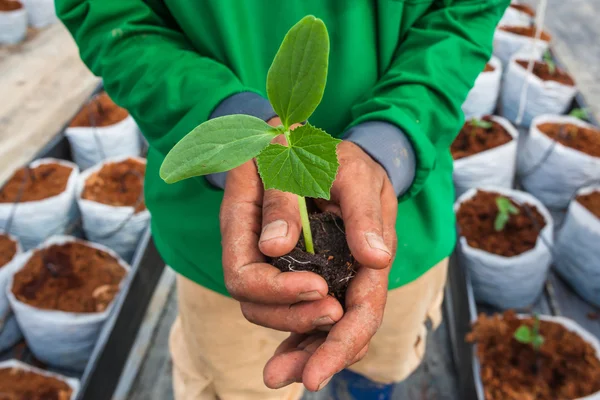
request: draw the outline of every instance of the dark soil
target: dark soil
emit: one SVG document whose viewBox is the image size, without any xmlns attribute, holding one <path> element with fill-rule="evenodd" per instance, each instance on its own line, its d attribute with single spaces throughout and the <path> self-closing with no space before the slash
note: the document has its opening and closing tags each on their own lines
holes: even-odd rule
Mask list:
<svg viewBox="0 0 600 400">
<path fill-rule="evenodd" d="M 470 121 L 466 121 L 463 126 L 457 137 L 451 145 L 451 152 L 454 160 L 456 160 L 476 154 L 505 144 L 513 140 L 509 133 L 498 123 L 494 121 L 488 116 L 482 118 L 482 120 L 492 123 L 492 125 L 489 129 L 474 126 Z"/>
<path fill-rule="evenodd" d="M 491 317 L 481 315 L 466 338 L 468 342 L 477 343 L 477 354 L 481 364 L 481 376 L 484 386 L 486 400 L 570 400 L 587 396 L 600 391 L 600 362 L 593 347 L 576 334 L 553 322 L 540 321 L 540 333 L 545 339 L 537 356 L 531 345 L 521 343 L 513 338 L 514 332 L 523 324 L 533 327 L 533 318 L 519 320 L 513 311 L 506 311 L 503 316 L 498 314 Z"/>
<path fill-rule="evenodd" d="M 555 73 L 551 74 L 547 64 L 545 63 L 536 61 L 533 68 L 533 72 L 536 76 L 545 81 L 555 81 L 562 84 L 570 86 L 574 86 L 575 84 L 573 79 L 564 71 L 557 67 Z M 518 60 L 517 63 L 525 69 L 527 69 L 528 61 Z"/>
<path fill-rule="evenodd" d="M 576 200 L 581 204 L 593 214 L 600 219 L 600 191 L 595 191 L 588 194 L 584 195 L 577 196 Z"/>
<path fill-rule="evenodd" d="M 113 206 L 124 206 L 135 207 L 136 213 L 146 209 L 143 196 L 145 164 L 130 158 L 123 161 L 115 163 L 107 163 L 98 171 L 92 174 L 87 178 L 82 195 L 83 199 Z"/>
<path fill-rule="evenodd" d="M 517 4 L 510 4 L 510 7 L 514 9 L 522 12 L 529 15 L 529 16 L 533 17 L 535 16 L 535 12 L 534 9 L 527 5 Z"/>
<path fill-rule="evenodd" d="M 325 279 L 329 287 L 330 294 L 344 305 L 345 294 L 350 281 L 355 275 L 358 266 L 349 249 L 346 239 L 343 220 L 330 212 L 309 215 L 315 251 L 314 255 L 306 252 L 302 235 L 295 249 L 291 252 L 284 256 L 272 259 L 271 263 L 283 272 L 294 271 L 310 271 L 318 274 Z"/>
<path fill-rule="evenodd" d="M 594 157 L 600 157 L 600 130 L 587 128 L 568 123 L 564 124 L 545 123 L 537 125 L 538 129 L 552 139 L 557 141 L 563 145 L 582 152 Z"/>
<path fill-rule="evenodd" d="M 457 213 L 457 221 L 461 235 L 465 237 L 470 246 L 476 248 L 499 255 L 509 257 L 515 256 L 530 250 L 535 247 L 539 231 L 547 224 L 535 206 L 526 203 L 527 208 L 511 200 L 512 204 L 519 210 L 519 214 L 512 215 L 502 231 L 495 231 L 494 224 L 498 212 L 496 198 L 503 195 L 497 193 L 478 190 L 475 196 L 463 203 Z"/>
<path fill-rule="evenodd" d="M 17 244 L 8 236 L 0 233 L 0 269 L 13 259 L 17 251 Z"/>
<path fill-rule="evenodd" d="M 124 120 L 129 114 L 126 110 L 116 105 L 105 92 L 100 94 L 93 100 L 84 106 L 80 112 L 75 116 L 70 125 L 70 127 L 104 127 L 113 125 Z"/>
<path fill-rule="evenodd" d="M 40 200 L 55 196 L 61 193 L 65 190 L 72 171 L 71 167 L 53 163 L 38 165 L 36 168 L 21 168 L 17 170 L 4 186 L 0 190 L 0 203 L 27 202 Z M 22 196 L 18 195 L 22 190 Z"/>
<path fill-rule="evenodd" d="M 495 69 L 491 64 L 487 63 L 486 64 L 484 68 L 483 72 L 493 72 Z"/>
<path fill-rule="evenodd" d="M 2 368 L 0 371 L 0 400 L 70 400 L 72 393 L 72 389 L 63 381 L 18 368 Z"/>
<path fill-rule="evenodd" d="M 526 27 L 510 26 L 500 26 L 499 29 L 522 36 L 526 36 L 531 38 L 535 37 L 536 30 L 535 26 Z M 540 39 L 547 42 L 551 41 L 551 37 L 546 31 L 542 31 Z"/>
<path fill-rule="evenodd" d="M 36 308 L 81 313 L 91 313 L 104 311 L 118 293 L 120 283 L 126 273 L 116 259 L 104 251 L 90 247 L 81 242 L 70 242 L 60 245 L 55 245 L 43 250 L 36 250 L 23 269 L 15 275 L 13 284 L 12 291 L 19 300 Z"/>
<path fill-rule="evenodd" d="M 23 8 L 23 4 L 19 1 L 11 0 L 0 0 L 0 12 L 13 11 Z"/>
</svg>

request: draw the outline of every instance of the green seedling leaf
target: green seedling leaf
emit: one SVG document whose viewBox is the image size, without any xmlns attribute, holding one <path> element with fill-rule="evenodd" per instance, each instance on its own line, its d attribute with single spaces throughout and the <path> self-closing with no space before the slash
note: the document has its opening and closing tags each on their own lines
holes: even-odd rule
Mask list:
<svg viewBox="0 0 600 400">
<path fill-rule="evenodd" d="M 163 163 L 160 170 L 160 176 L 166 183 L 174 183 L 187 178 L 221 172 L 230 170 L 257 156 L 280 132 L 262 120 L 251 116 L 243 115 L 232 115 L 212 119 L 201 124 L 178 142 L 168 154 Z"/>
<path fill-rule="evenodd" d="M 326 27 L 323 21 L 313 16 L 306 16 L 288 31 L 268 72 L 267 81 L 267 92 L 269 100 L 287 130 L 293 123 L 300 123 L 307 120 L 312 114 L 322 99 L 325 87 L 328 67 L 329 45 L 329 39 Z"/>
<path fill-rule="evenodd" d="M 516 215 L 519 214 L 519 210 L 514 206 L 508 198 L 499 195 L 496 199 L 496 203 L 498 210 L 496 218 L 494 222 L 494 229 L 497 231 L 502 231 L 508 222 L 510 218 L 510 214 Z"/>
<path fill-rule="evenodd" d="M 531 328 L 525 325 L 521 325 L 514 333 L 513 337 L 519 342 L 525 344 L 531 344 L 533 341 L 533 333 L 531 329 Z"/>
<path fill-rule="evenodd" d="M 539 350 L 545 341 L 544 337 L 540 335 L 535 335 L 531 343 L 535 350 Z"/>
<path fill-rule="evenodd" d="M 470 122 L 473 127 L 476 127 L 486 129 L 486 130 L 492 128 L 493 124 L 490 122 L 485 120 L 474 118 L 470 120 Z"/>
<path fill-rule="evenodd" d="M 587 109 L 583 108 L 574 108 L 568 115 L 582 120 L 588 120 L 589 118 L 588 112 Z"/>
<path fill-rule="evenodd" d="M 550 52 L 546 51 L 544 54 L 543 59 L 547 66 L 548 66 L 548 70 L 551 75 L 555 74 L 557 69 L 554 61 Z"/>
<path fill-rule="evenodd" d="M 335 179 L 339 165 L 336 152 L 337 145 L 342 141 L 334 138 L 325 132 L 309 124 L 294 129 L 289 135 L 287 147 L 277 144 L 270 144 L 257 158 L 258 169 L 266 189 L 275 189 L 296 194 L 300 196 L 329 199 L 331 187 Z"/>
</svg>

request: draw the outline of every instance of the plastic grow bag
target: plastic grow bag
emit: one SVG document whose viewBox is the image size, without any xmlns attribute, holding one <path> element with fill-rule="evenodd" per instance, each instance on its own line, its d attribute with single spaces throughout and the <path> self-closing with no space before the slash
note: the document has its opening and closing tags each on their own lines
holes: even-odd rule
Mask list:
<svg viewBox="0 0 600 400">
<path fill-rule="evenodd" d="M 32 27 L 38 28 L 42 28 L 57 22 L 58 20 L 55 9 L 54 0 L 21 0 L 25 6 L 28 15 L 29 23 Z"/>
<path fill-rule="evenodd" d="M 600 179 L 600 157 L 594 157 L 556 142 L 538 129 L 538 125 L 545 123 L 555 123 L 560 124 L 569 123 L 583 127 L 594 128 L 593 126 L 574 117 L 545 115 L 534 119 L 530 128 L 529 133 L 523 142 L 518 155 L 518 174 L 523 187 L 550 208 L 563 209 L 567 207 L 572 197 L 580 188 L 591 185 L 595 181 Z"/>
<path fill-rule="evenodd" d="M 84 170 L 110 158 L 124 156 L 140 156 L 142 144 L 140 140 L 140 133 L 137 125 L 131 116 L 128 117 L 114 125 L 103 127 L 70 127 L 66 129 L 65 134 L 71 146 L 73 158 L 79 167 Z"/>
<path fill-rule="evenodd" d="M 43 158 L 30 163 L 31 168 L 50 163 L 57 163 L 72 168 L 65 190 L 60 194 L 42 200 L 16 203 L 0 203 L 0 229 L 5 229 L 10 222 L 9 233 L 18 238 L 24 250 L 28 250 L 36 246 L 52 235 L 62 234 L 71 222 L 76 221 L 78 214 L 77 205 L 75 201 L 75 191 L 79 174 L 79 170 L 75 164 L 67 161 L 50 158 Z"/>
<path fill-rule="evenodd" d="M 519 10 L 512 7 L 508 7 L 502 17 L 498 25 L 501 26 L 517 26 L 528 27 L 534 22 L 532 16 L 524 12 Z"/>
<path fill-rule="evenodd" d="M 37 374 L 49 377 L 65 382 L 72 390 L 72 394 L 69 400 L 75 400 L 80 387 L 80 383 L 77 379 L 71 378 L 55 373 L 43 370 L 22 362 L 14 359 L 9 360 L 0 362 L 0 369 L 9 368 L 14 368 L 23 370 L 33 372 Z"/>
<path fill-rule="evenodd" d="M 28 20 L 27 19 L 27 12 L 24 7 L 20 9 L 12 11 L 0 11 L 0 44 L 15 44 L 21 41 L 26 37 Z"/>
<path fill-rule="evenodd" d="M 534 248 L 514 257 L 506 257 L 494 254 L 470 246 L 464 236 L 459 237 L 458 253 L 464 265 L 468 270 L 476 301 L 492 305 L 501 309 L 518 308 L 526 307 L 532 304 L 541 292 L 545 281 L 552 258 L 551 251 L 546 244 L 552 245 L 553 235 L 553 223 L 549 213 L 540 201 L 527 193 L 511 189 L 495 187 L 485 187 L 481 190 L 497 192 L 519 203 L 528 203 L 536 207 L 547 223 L 540 233 L 544 240 L 538 239 Z M 461 204 L 473 197 L 478 189 L 471 189 L 462 195 L 456 202 L 454 206 L 455 213 L 460 208 Z"/>
<path fill-rule="evenodd" d="M 51 310 L 39 309 L 22 302 L 16 298 L 12 292 L 13 281 L 11 277 L 6 293 L 14 313 L 29 346 L 36 358 L 51 365 L 68 369 L 80 371 L 84 369 L 92 352 L 99 334 L 112 309 L 117 296 L 104 312 L 94 313 L 79 313 Z M 130 266 L 111 250 L 101 245 L 84 241 L 80 241 L 88 246 L 102 250 L 116 258 L 121 266 L 129 273 Z M 54 236 L 37 248 L 42 249 L 55 244 L 62 244 L 78 240 L 73 237 L 64 236 Z M 23 268 L 33 253 L 33 250 L 26 253 L 17 267 L 17 272 Z M 128 278 L 127 274 L 121 282 L 121 289 Z"/>
<path fill-rule="evenodd" d="M 593 214 L 575 199 L 570 203 L 564 224 L 557 237 L 554 268 L 573 288 L 576 292 L 588 301 L 600 307 L 600 219 Z M 600 184 L 581 189 L 577 192 L 577 196 L 588 194 L 595 191 L 600 191 Z"/>
<path fill-rule="evenodd" d="M 17 243 L 17 252 L 11 261 L 0 267 L 0 352 L 4 351 L 12 346 L 22 338 L 21 332 L 12 313 L 8 300 L 5 294 L 6 288 L 19 263 L 18 257 L 22 256 L 22 249 L 17 239 L 13 236 L 9 235 L 10 238 Z"/>
<path fill-rule="evenodd" d="M 119 162 L 131 158 L 145 165 L 147 160 L 137 157 L 120 157 L 107 160 L 83 172 L 80 176 L 77 189 L 77 198 L 83 222 L 83 228 L 87 238 L 91 241 L 104 245 L 112 249 L 124 259 L 130 262 L 140 237 L 149 224 L 151 213 L 146 209 L 136 214 L 134 207 L 118 207 L 87 200 L 81 197 L 86 181 L 91 174 L 99 170 L 109 162 Z"/>
<path fill-rule="evenodd" d="M 515 123 L 519 112 L 519 107 L 523 85 L 528 81 L 528 86 L 523 117 L 521 125 L 528 127 L 534 118 L 544 114 L 553 114 L 560 115 L 567 111 L 573 100 L 577 92 L 576 87 L 562 84 L 555 81 L 545 81 L 536 76 L 532 73 L 528 74 L 526 69 L 518 64 L 514 58 L 509 64 L 504 79 L 502 87 L 501 108 L 502 115 Z"/>
<path fill-rule="evenodd" d="M 526 53 L 543 54 L 549 47 L 549 42 L 521 35 L 516 34 L 499 29 L 496 29 L 494 34 L 493 45 L 494 47 L 493 54 L 498 57 L 504 66 L 506 66 L 516 53 Z"/>
<path fill-rule="evenodd" d="M 489 62 L 490 65 L 494 67 L 494 71 L 480 73 L 466 100 L 461 107 L 467 120 L 473 117 L 479 117 L 493 113 L 496 108 L 497 102 L 499 96 L 502 74 L 502 65 L 500 61 L 497 57 L 492 56 Z"/>
<path fill-rule="evenodd" d="M 518 130 L 502 117 L 492 116 L 493 120 L 501 125 L 509 134 L 514 139 L 509 142 L 500 146 L 466 157 L 454 161 L 454 166 L 453 177 L 456 195 L 458 197 L 470 189 L 485 186 L 496 186 L 500 187 L 511 188 L 513 183 L 515 173 L 517 152 Z"/>
</svg>

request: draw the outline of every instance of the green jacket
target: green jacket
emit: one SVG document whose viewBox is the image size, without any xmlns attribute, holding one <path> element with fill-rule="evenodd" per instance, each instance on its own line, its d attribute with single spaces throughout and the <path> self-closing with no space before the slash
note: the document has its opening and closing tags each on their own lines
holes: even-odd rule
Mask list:
<svg viewBox="0 0 600 400">
<path fill-rule="evenodd" d="M 381 121 L 394 125 L 406 135 L 414 153 L 415 169 L 410 185 L 400 197 L 397 222 L 398 250 L 389 281 L 392 289 L 414 280 L 451 253 L 455 243 L 454 195 L 450 146 L 463 122 L 461 106 L 476 78 L 491 55 L 493 31 L 510 0 L 126 0 L 56 0 L 57 12 L 79 45 L 82 59 L 93 72 L 103 78 L 106 90 L 116 102 L 130 111 L 150 144 L 145 191 L 147 204 L 152 214 L 153 233 L 157 246 L 168 265 L 195 282 L 223 294 L 227 293 L 223 280 L 218 215 L 223 192 L 199 176 L 168 186 L 158 176 L 159 167 L 168 151 L 189 131 L 208 118 L 223 101 L 241 92 L 252 92 L 264 97 L 267 70 L 287 30 L 305 15 L 312 14 L 324 20 L 329 30 L 331 47 L 328 81 L 323 100 L 310 122 L 339 138 L 351 127 L 372 121 Z"/>
</svg>

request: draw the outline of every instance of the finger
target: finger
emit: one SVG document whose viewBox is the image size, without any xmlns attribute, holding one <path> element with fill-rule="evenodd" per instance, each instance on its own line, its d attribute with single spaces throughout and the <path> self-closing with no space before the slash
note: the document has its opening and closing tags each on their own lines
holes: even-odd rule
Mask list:
<svg viewBox="0 0 600 400">
<path fill-rule="evenodd" d="M 346 298 L 347 311 L 342 319 L 334 325 L 325 342 L 317 349 L 304 368 L 302 380 L 306 388 L 312 391 L 319 390 L 336 373 L 347 367 L 360 358 L 362 352 L 378 329 L 382 321 L 387 293 L 387 276 L 389 269 L 378 270 L 366 268 L 360 268 L 356 276 L 350 284 Z"/>
<path fill-rule="evenodd" d="M 313 200 L 320 211 L 325 212 L 330 212 L 336 215 L 341 218 L 342 218 L 342 214 L 339 205 L 331 201 L 329 201 L 322 199 L 318 199 L 318 198 Z"/>
<path fill-rule="evenodd" d="M 383 236 L 385 244 L 392 252 L 393 256 L 390 265 L 393 261 L 393 257 L 396 255 L 397 245 L 396 222 L 398 209 L 398 199 L 390 181 L 386 179 L 383 186 L 381 196 L 381 201 L 383 225 Z"/>
<path fill-rule="evenodd" d="M 316 274 L 308 272 L 283 273 L 276 268 L 263 262 L 264 258 L 258 247 L 262 209 L 262 185 L 253 162 L 248 162 L 228 173 L 225 192 L 221 207 L 220 217 L 223 253 L 223 270 L 226 287 L 232 296 L 241 301 L 251 301 L 272 304 L 291 304 L 300 301 L 317 300 L 327 297 L 328 288 L 324 279 Z"/>
<path fill-rule="evenodd" d="M 263 201 L 262 220 L 262 229 L 259 244 L 259 248 L 262 253 L 271 257 L 278 257 L 286 254 L 293 250 L 297 243 L 301 232 L 301 225 L 298 201 L 297 196 L 293 194 L 272 189 L 265 192 Z"/>
<path fill-rule="evenodd" d="M 312 331 L 320 327 L 329 326 L 340 320 L 343 314 L 343 310 L 339 302 L 330 296 L 318 301 L 302 302 L 290 305 L 270 305 L 251 303 L 241 303 L 242 313 L 247 320 L 255 324 L 277 330 L 289 332 L 304 333 Z"/>
</svg>

